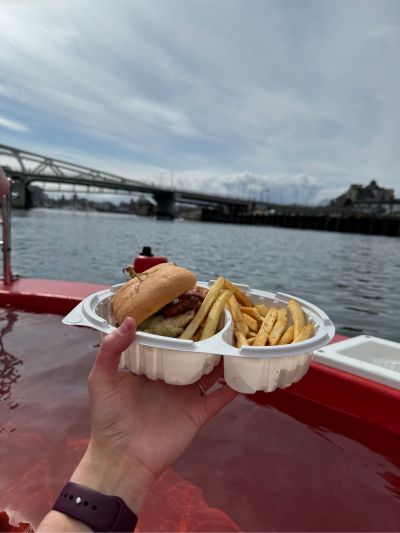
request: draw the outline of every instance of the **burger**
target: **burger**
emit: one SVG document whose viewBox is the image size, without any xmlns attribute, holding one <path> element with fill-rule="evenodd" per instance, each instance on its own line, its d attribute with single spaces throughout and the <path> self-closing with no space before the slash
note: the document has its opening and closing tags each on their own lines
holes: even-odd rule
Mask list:
<svg viewBox="0 0 400 533">
<path fill-rule="evenodd" d="M 164 263 L 155 266 L 134 277 L 118 289 L 113 298 L 111 304 L 114 317 L 116 324 L 121 324 L 127 316 L 134 318 L 140 331 L 170 337 L 178 337 L 194 317 L 208 290 L 196 286 L 196 277 L 191 271 L 170 263 Z"/>
</svg>

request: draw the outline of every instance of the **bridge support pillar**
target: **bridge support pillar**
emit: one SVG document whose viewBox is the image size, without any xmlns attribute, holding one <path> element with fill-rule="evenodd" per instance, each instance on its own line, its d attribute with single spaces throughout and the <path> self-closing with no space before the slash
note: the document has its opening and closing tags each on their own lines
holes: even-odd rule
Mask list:
<svg viewBox="0 0 400 533">
<path fill-rule="evenodd" d="M 13 180 L 11 192 L 12 196 L 12 208 L 18 208 L 27 209 L 30 207 L 29 202 L 29 194 L 27 186 L 23 178 L 15 177 L 13 176 L 12 180 Z"/>
<path fill-rule="evenodd" d="M 155 200 L 157 204 L 156 209 L 156 216 L 158 219 L 169 220 L 173 220 L 175 217 L 175 195 L 173 191 L 159 191 L 153 194 Z"/>
</svg>

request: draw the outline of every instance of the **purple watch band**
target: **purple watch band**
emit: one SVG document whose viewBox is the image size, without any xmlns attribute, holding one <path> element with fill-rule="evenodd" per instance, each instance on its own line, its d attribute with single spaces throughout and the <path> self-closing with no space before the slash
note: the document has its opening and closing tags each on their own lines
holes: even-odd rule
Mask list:
<svg viewBox="0 0 400 533">
<path fill-rule="evenodd" d="M 137 524 L 137 516 L 129 508 L 120 497 L 105 495 L 82 485 L 72 482 L 68 482 L 63 489 L 53 507 L 54 510 L 61 512 L 87 525 L 96 532 L 132 532 Z"/>
</svg>

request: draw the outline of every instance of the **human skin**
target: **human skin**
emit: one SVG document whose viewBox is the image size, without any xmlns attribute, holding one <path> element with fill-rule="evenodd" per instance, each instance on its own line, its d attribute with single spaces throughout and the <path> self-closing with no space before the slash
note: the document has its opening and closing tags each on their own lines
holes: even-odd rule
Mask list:
<svg viewBox="0 0 400 533">
<path fill-rule="evenodd" d="M 118 368 L 121 352 L 128 348 L 134 338 L 136 327 L 134 320 L 128 317 L 120 327 L 103 339 L 89 377 L 91 420 L 91 437 L 86 451 L 70 480 L 106 494 L 121 497 L 132 511 L 139 513 L 149 489 L 160 474 L 183 453 L 202 426 L 226 405 L 239 394 L 225 385 L 203 396 L 197 383 L 186 386 L 173 386 L 160 381 L 152 381 L 143 376 L 137 376 Z M 88 526 L 56 511 L 50 511 L 38 526 L 37 532 L 58 531 L 91 531 Z M 222 368 L 220 364 L 213 372 L 201 378 L 201 386 L 206 392 L 222 375 Z"/>
</svg>

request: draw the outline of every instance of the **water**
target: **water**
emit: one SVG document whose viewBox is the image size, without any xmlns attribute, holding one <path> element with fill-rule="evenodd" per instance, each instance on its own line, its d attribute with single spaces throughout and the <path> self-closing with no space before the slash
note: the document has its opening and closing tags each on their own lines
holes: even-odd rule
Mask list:
<svg viewBox="0 0 400 533">
<path fill-rule="evenodd" d="M 154 253 L 168 256 L 173 261 L 194 271 L 200 280 L 208 280 L 222 274 L 237 282 L 246 283 L 255 288 L 272 291 L 283 291 L 308 300 L 325 310 L 334 322 L 338 332 L 348 336 L 370 334 L 400 342 L 399 314 L 400 256 L 399 240 L 394 238 L 269 227 L 245 226 L 184 221 L 159 221 L 126 215 L 56 210 L 36 209 L 25 212 L 16 210 L 13 214 L 13 267 L 23 276 L 51 278 L 113 284 L 122 281 L 121 269 L 146 245 L 152 246 Z"/>
</svg>

